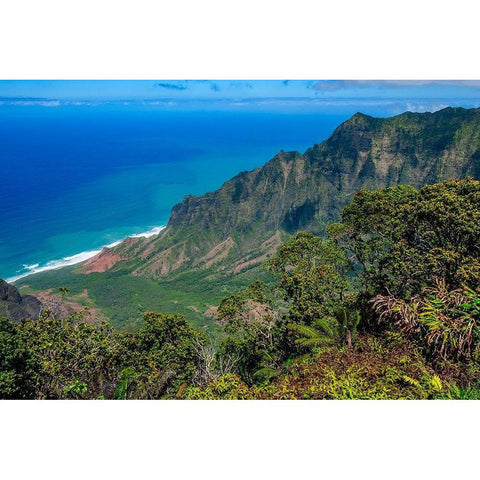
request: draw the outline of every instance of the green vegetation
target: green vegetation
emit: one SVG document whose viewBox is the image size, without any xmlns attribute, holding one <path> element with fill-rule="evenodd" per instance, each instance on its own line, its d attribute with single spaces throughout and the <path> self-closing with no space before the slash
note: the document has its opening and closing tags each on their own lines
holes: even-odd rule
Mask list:
<svg viewBox="0 0 480 480">
<path fill-rule="evenodd" d="M 143 325 L 135 334 L 118 332 L 106 324 L 94 325 L 85 324 L 80 317 L 72 317 L 62 321 L 51 317 L 47 313 L 37 321 L 25 320 L 18 324 L 13 324 L 3 319 L 0 323 L 0 352 L 1 366 L 0 385 L 2 398 L 32 398 L 43 399 L 58 398 L 93 399 L 116 398 L 120 399 L 137 398 L 158 398 L 176 393 L 183 382 L 195 380 L 194 373 L 203 360 L 198 357 L 198 349 L 205 341 L 205 337 L 187 324 L 184 316 L 148 312 Z"/>
<path fill-rule="evenodd" d="M 395 325 L 400 328 L 402 333 L 413 341 L 417 341 L 424 346 L 428 355 L 437 361 L 450 361 L 471 359 L 480 360 L 480 295 L 473 289 L 466 287 L 459 288 L 455 290 L 449 290 L 444 280 L 436 281 L 435 287 L 425 287 L 420 295 L 416 295 L 409 301 L 400 300 L 391 295 L 386 296 L 378 295 L 373 299 L 374 307 L 379 316 L 380 321 L 386 318 L 397 320 Z"/>
<path fill-rule="evenodd" d="M 480 182 L 467 178 L 417 189 L 401 186 L 370 192 L 360 191 L 342 214 L 342 223 L 329 226 L 330 239 L 323 239 L 307 233 L 299 233 L 282 246 L 266 266 L 277 275 L 277 305 L 269 298 L 256 295 L 255 300 L 268 306 L 268 318 L 278 318 L 274 326 L 288 332 L 283 342 L 270 349 L 268 358 L 251 353 L 250 376 L 239 369 L 232 371 L 239 377 L 226 376 L 216 379 L 204 388 L 192 387 L 185 392 L 189 398 L 479 398 L 480 366 L 480 280 L 478 274 L 480 255 L 478 221 L 480 202 Z M 246 321 L 245 302 L 231 297 L 224 302 L 228 307 L 227 326 L 235 319 L 235 333 L 242 321 L 252 330 L 252 320 Z M 269 369 L 268 378 L 259 380 L 254 372 Z M 278 365 L 278 358 L 287 358 L 282 369 Z M 256 320 L 258 326 L 266 317 Z"/>
<path fill-rule="evenodd" d="M 265 264 L 263 278 L 251 279 L 258 270 L 253 268 L 237 285 L 238 289 L 218 287 L 217 331 L 196 328 L 179 313 L 166 314 L 147 312 L 140 328 L 133 331 L 121 331 L 105 324 L 86 324 L 78 313 L 63 321 L 46 312 L 39 321 L 25 320 L 16 325 L 3 319 L 0 323 L 0 397 L 5 398 L 94 398 L 275 399 L 480 399 L 480 182 L 470 178 L 444 182 L 420 188 L 397 186 L 370 192 L 361 190 L 344 210 L 340 223 L 329 225 L 327 238 L 302 231 L 287 240 Z M 66 297 L 82 287 L 60 282 L 70 289 L 61 291 Z"/>
<path fill-rule="evenodd" d="M 57 270 L 44 272 L 21 280 L 17 284 L 22 294 L 53 290 L 58 291 L 59 286 L 68 285 L 69 291 L 65 296 L 65 300 L 70 300 L 82 307 L 96 307 L 113 327 L 127 331 L 134 331 L 142 325 L 144 311 L 166 311 L 185 315 L 194 327 L 205 329 L 214 335 L 218 329 L 211 316 L 204 313 L 217 305 L 223 297 L 247 286 L 257 277 L 267 279 L 267 272 L 259 271 L 246 271 L 227 282 L 225 278 L 212 279 L 210 270 L 185 273 L 181 278 L 158 280 L 129 275 L 114 271 L 102 273 L 78 274 L 74 266 Z M 82 295 L 86 290 L 87 296 Z"/>
<path fill-rule="evenodd" d="M 211 313 L 222 297 L 233 294 L 257 279 L 270 283 L 268 273 L 260 267 L 292 236 L 300 231 L 323 235 L 330 224 L 341 221 L 342 209 L 350 204 L 358 191 L 363 190 L 365 195 L 356 198 L 352 208 L 367 213 L 369 226 L 360 218 L 356 223 L 345 213 L 342 222 L 346 226 L 337 242 L 348 243 L 348 228 L 355 228 L 360 236 L 377 222 L 377 232 L 381 234 L 382 222 L 391 232 L 399 225 L 408 244 L 392 254 L 392 265 L 383 265 L 375 284 L 369 283 L 371 290 L 382 284 L 381 275 L 390 273 L 384 269 L 408 269 L 415 259 L 410 258 L 400 261 L 401 255 L 416 254 L 422 262 L 420 243 L 409 237 L 418 233 L 423 241 L 436 241 L 428 235 L 428 228 L 442 228 L 455 219 L 456 201 L 470 201 L 464 196 L 453 199 L 443 198 L 446 209 L 429 201 L 427 190 L 419 200 L 413 188 L 470 175 L 480 180 L 480 109 L 447 108 L 434 113 L 406 113 L 390 118 L 378 118 L 357 114 L 339 126 L 327 140 L 308 149 L 304 154 L 281 151 L 261 168 L 238 174 L 216 191 L 200 196 L 189 196 L 173 207 L 167 228 L 158 236 L 125 240 L 109 252 L 116 259 L 106 272 L 84 274 L 81 266 L 33 275 L 15 282 L 23 293 L 38 293 L 64 286 L 70 289 L 69 300 L 98 311 L 115 327 L 133 331 L 141 325 L 143 312 L 147 310 L 181 313 L 196 327 L 202 327 L 213 332 L 215 328 Z M 410 222 L 410 205 L 418 200 L 424 204 L 426 218 L 420 223 L 418 232 L 405 231 L 405 222 Z M 368 212 L 378 199 L 370 190 L 399 185 L 412 185 L 389 192 L 398 199 L 380 193 L 383 212 Z M 451 269 L 456 251 L 447 246 L 442 267 Z M 433 252 L 428 260 L 433 267 L 432 276 L 437 275 L 435 262 L 441 252 Z M 348 261 L 360 262 L 353 252 L 345 250 Z M 374 248 L 365 237 L 360 249 Z M 439 214 L 440 224 L 436 226 L 431 222 Z M 409 281 L 412 293 L 418 286 Z M 355 281 L 352 271 L 347 281 Z M 457 239 L 451 238 L 448 242 L 455 245 Z M 398 276 L 399 288 L 404 278 Z M 421 268 L 429 268 L 426 260 Z"/>
<path fill-rule="evenodd" d="M 351 264 L 357 267 L 357 275 L 366 293 L 373 291 L 392 294 L 404 298 L 409 298 L 413 292 L 419 292 L 422 287 L 433 284 L 434 278 L 442 278 L 453 289 L 465 284 L 476 287 L 480 280 L 480 261 L 478 255 L 478 240 L 480 236 L 480 196 L 477 183 L 467 179 L 452 181 L 426 186 L 418 190 L 411 187 L 399 186 L 373 192 L 359 191 L 353 201 L 343 212 L 341 224 L 334 224 L 329 227 L 329 233 L 347 254 Z"/>
<path fill-rule="evenodd" d="M 398 341 L 392 342 L 372 337 L 360 337 L 353 348 L 345 349 L 330 347 L 324 349 L 311 359 L 295 362 L 288 368 L 288 372 L 267 385 L 255 385 L 249 386 L 238 377 L 231 374 L 225 375 L 208 384 L 205 388 L 190 387 L 184 392 L 187 399 L 420 399 L 439 398 L 442 394 L 446 396 L 451 395 L 450 391 L 433 371 L 418 354 L 412 353 L 408 345 Z"/>
</svg>

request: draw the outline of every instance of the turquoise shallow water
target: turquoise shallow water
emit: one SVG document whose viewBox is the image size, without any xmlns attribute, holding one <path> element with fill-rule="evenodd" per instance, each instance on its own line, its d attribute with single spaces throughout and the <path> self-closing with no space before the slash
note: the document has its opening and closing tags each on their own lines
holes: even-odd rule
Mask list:
<svg viewBox="0 0 480 480">
<path fill-rule="evenodd" d="M 200 194 L 213 190 L 242 170 L 249 170 L 262 165 L 281 149 L 302 151 L 325 138 L 353 112 L 276 112 L 200 111 L 176 111 L 151 107 L 118 106 L 63 106 L 52 108 L 37 106 L 0 106 L 0 168 L 2 172 L 2 186 L 0 190 L 0 277 L 9 279 L 48 267 L 57 266 L 84 258 L 102 247 L 134 234 L 138 234 L 166 224 L 172 206 L 188 194 Z"/>
</svg>

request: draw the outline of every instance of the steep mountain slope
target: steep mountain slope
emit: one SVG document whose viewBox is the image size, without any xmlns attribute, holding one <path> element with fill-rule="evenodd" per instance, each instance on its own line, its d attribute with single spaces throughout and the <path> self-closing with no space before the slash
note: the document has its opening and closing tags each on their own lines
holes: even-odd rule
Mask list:
<svg viewBox="0 0 480 480">
<path fill-rule="evenodd" d="M 300 230 L 322 233 L 327 224 L 335 220 L 356 191 L 365 188 L 371 189 L 399 184 L 410 184 L 416 186 L 468 175 L 480 177 L 480 109 L 448 108 L 435 113 L 416 114 L 408 112 L 392 118 L 375 118 L 358 113 L 338 127 L 330 138 L 306 151 L 303 155 L 297 152 L 280 152 L 263 167 L 249 172 L 243 172 L 227 182 L 218 190 L 199 197 L 189 196 L 173 208 L 167 228 L 158 236 L 147 239 L 128 239 L 113 250 L 117 258 L 127 259 L 114 264 L 113 269 L 131 272 L 136 275 L 153 278 L 176 275 L 191 269 L 210 269 L 220 272 L 234 274 L 262 262 L 288 235 Z"/>
</svg>

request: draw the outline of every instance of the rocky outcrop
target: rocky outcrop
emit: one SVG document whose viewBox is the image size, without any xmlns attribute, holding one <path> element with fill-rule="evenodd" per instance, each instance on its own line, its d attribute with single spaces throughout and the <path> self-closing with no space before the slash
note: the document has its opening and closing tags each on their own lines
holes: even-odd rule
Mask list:
<svg viewBox="0 0 480 480">
<path fill-rule="evenodd" d="M 23 319 L 27 318 L 38 319 L 43 308 L 42 302 L 32 295 L 21 296 L 16 287 L 0 279 L 0 316 L 5 317 L 14 322 L 18 322 Z"/>
</svg>

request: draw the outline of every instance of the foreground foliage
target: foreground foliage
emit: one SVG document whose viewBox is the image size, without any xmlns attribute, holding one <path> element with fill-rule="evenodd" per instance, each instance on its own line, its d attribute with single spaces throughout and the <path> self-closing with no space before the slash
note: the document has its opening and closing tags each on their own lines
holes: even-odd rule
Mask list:
<svg viewBox="0 0 480 480">
<path fill-rule="evenodd" d="M 146 312 L 142 326 L 134 332 L 119 332 L 106 324 L 89 325 L 78 315 L 62 320 L 47 313 L 38 321 L 25 320 L 17 325 L 0 318 L 0 398 L 148 399 L 167 398 L 204 399 L 429 399 L 434 398 L 467 399 L 480 398 L 480 182 L 469 179 L 445 182 L 417 189 L 402 186 L 369 192 L 361 190 L 342 214 L 342 223 L 330 225 L 328 239 L 303 231 L 290 238 L 265 265 L 272 276 L 270 284 L 257 280 L 220 301 L 217 324 L 220 335 L 210 339 L 203 330 L 193 328 L 183 315 Z"/>
<path fill-rule="evenodd" d="M 285 374 L 267 386 L 255 386 L 249 387 L 237 377 L 230 374 L 221 377 L 210 383 L 203 389 L 192 387 L 185 392 L 184 397 L 190 399 L 422 399 L 435 398 L 449 391 L 447 386 L 426 363 L 422 356 L 411 349 L 408 343 L 399 340 L 389 341 L 373 337 L 360 337 L 354 348 L 327 347 L 314 357 L 294 362 Z"/>
<path fill-rule="evenodd" d="M 58 399 L 115 398 L 121 399 L 136 398 L 159 398 L 177 391 L 182 382 L 192 381 L 196 369 L 202 362 L 197 356 L 196 344 L 204 341 L 203 335 L 189 326 L 182 315 L 146 313 L 144 326 L 135 334 L 117 332 L 107 325 L 87 325 L 77 317 L 61 320 L 46 315 L 38 321 L 25 320 L 15 325 L 3 319 L 0 323 L 0 394 L 2 398 L 17 398 Z"/>
</svg>

